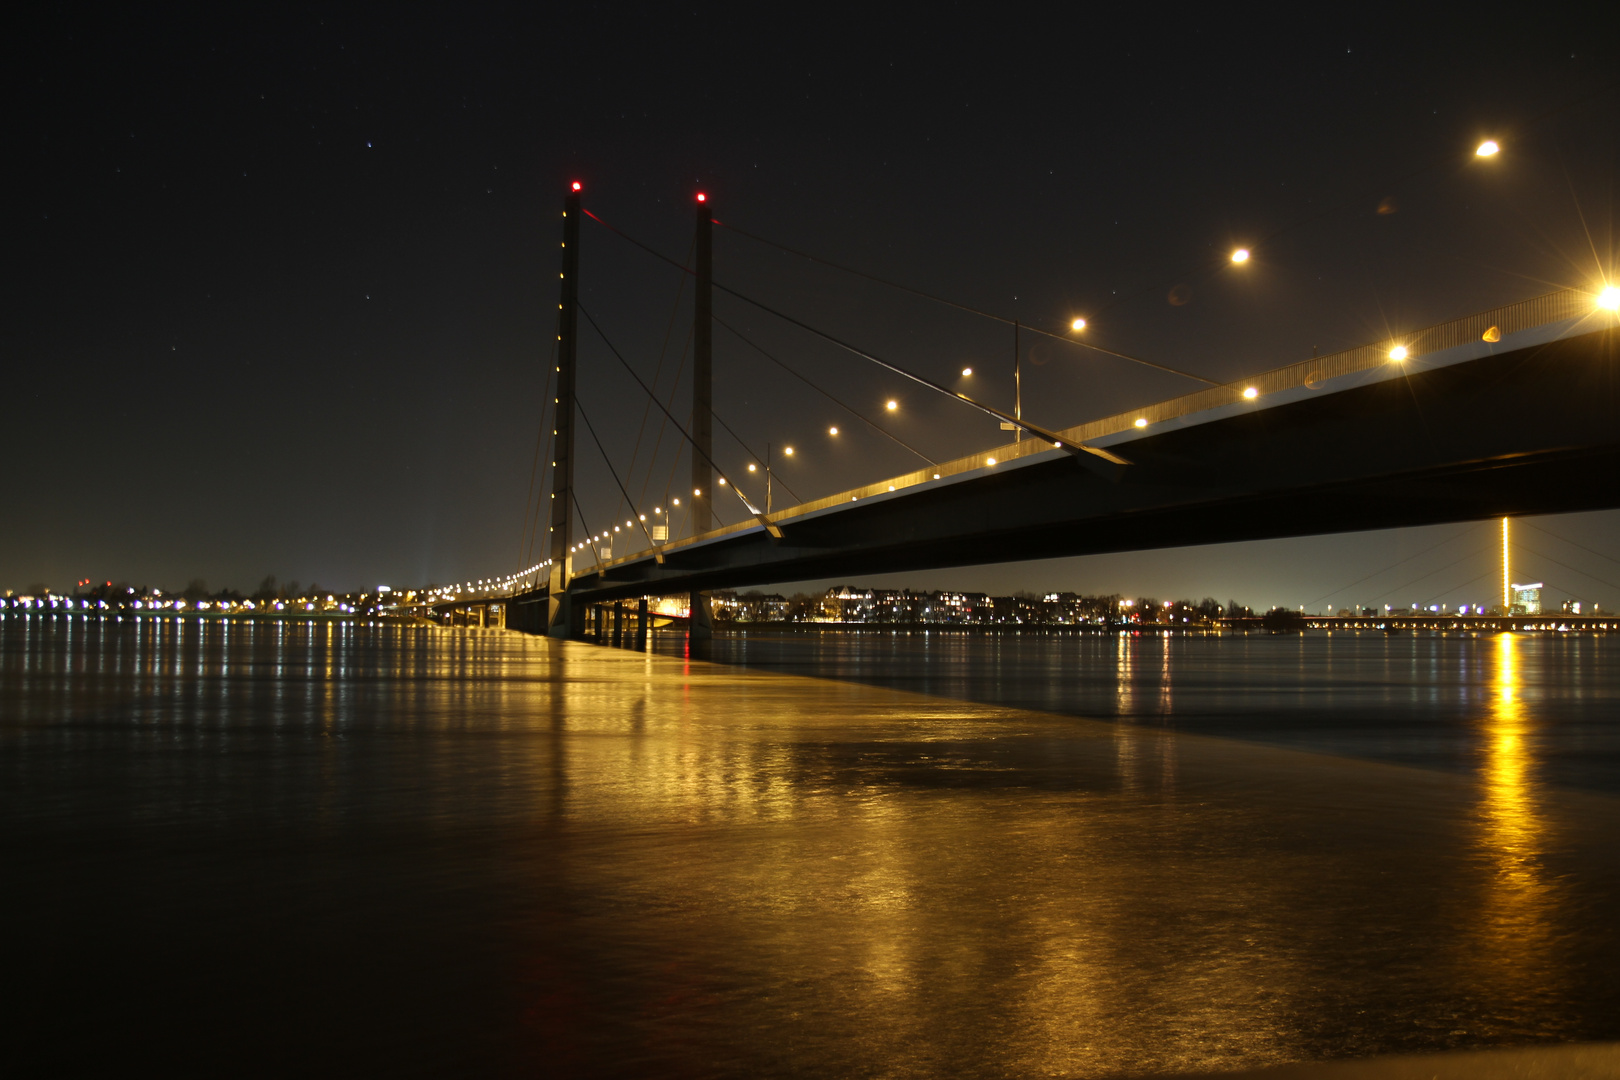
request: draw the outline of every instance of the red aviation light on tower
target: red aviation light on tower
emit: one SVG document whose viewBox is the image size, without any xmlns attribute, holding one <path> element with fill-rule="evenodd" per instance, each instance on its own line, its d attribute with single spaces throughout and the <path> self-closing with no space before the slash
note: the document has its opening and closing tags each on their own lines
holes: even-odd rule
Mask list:
<svg viewBox="0 0 1620 1080">
<path fill-rule="evenodd" d="M 701 192 L 696 194 L 696 200 L 701 203 L 702 202 L 706 202 L 706 194 Z"/>
<path fill-rule="evenodd" d="M 571 190 L 578 193 L 582 187 L 582 183 L 576 180 L 571 183 Z"/>
</svg>

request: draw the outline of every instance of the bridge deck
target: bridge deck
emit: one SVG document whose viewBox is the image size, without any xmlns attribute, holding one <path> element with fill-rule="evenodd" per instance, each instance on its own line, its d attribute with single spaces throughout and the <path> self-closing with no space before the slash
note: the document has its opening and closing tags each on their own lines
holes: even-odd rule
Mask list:
<svg viewBox="0 0 1620 1080">
<path fill-rule="evenodd" d="M 597 598 L 954 565 L 1475 519 L 1503 513 L 1553 512 L 1620 505 L 1615 315 L 1595 308 L 1590 294 L 1567 290 L 1448 322 L 1392 340 L 1298 363 L 1059 431 L 1064 440 L 1105 448 L 1131 462 L 1112 480 L 1077 466 L 1070 452 L 1036 439 L 1007 444 L 775 512 L 780 540 L 751 519 L 661 547 L 662 565 L 646 549 L 575 574 L 572 590 Z M 1397 343 L 1409 351 L 1403 363 L 1389 359 Z"/>
</svg>

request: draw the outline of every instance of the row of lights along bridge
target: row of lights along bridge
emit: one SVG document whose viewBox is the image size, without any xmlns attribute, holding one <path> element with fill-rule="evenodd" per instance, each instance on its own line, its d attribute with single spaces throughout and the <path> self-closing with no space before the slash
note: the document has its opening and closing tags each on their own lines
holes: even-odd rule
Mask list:
<svg viewBox="0 0 1620 1080">
<path fill-rule="evenodd" d="M 635 528 L 637 520 L 646 523 L 646 513 L 638 513 L 637 518 L 625 521 L 624 526 L 614 525 L 611 533 L 604 531 L 569 547 L 570 554 L 595 554 L 598 559 L 611 559 L 612 533 Z M 662 504 L 653 508 L 654 524 L 650 531 L 654 544 L 671 539 L 672 529 Z M 1620 288 L 1605 284 L 1596 296 L 1597 308 L 1620 312 Z M 1487 139 L 1474 149 L 1474 157 L 1493 160 L 1503 148 L 1495 139 Z M 1254 255 L 1252 248 L 1242 247 L 1231 252 L 1231 265 L 1238 267 L 1247 266 Z M 1405 344 L 1396 342 L 1387 354 L 1397 364 L 1411 356 Z M 1088 326 L 1085 316 L 1077 316 L 1069 322 L 1069 329 L 1078 334 Z M 1243 397 L 1251 401 L 1260 396 L 1258 387 L 1244 387 Z M 889 413 L 899 410 L 899 401 L 889 398 L 882 406 Z M 1500 338 L 1500 330 L 1491 326 L 1484 336 L 1488 342 Z M 509 586 L 521 579 L 523 575 L 512 575 L 501 583 Z M 972 377 L 975 369 L 962 367 L 962 378 Z M 695 499 L 703 498 L 703 491 L 694 486 L 691 493 Z M 1148 419 L 1143 416 L 1135 421 L 1137 427 L 1147 427 Z M 839 436 L 838 427 L 832 426 L 827 428 L 829 436 Z M 708 202 L 708 196 L 700 191 L 697 195 L 697 202 Z M 581 181 L 573 181 L 573 192 L 582 189 Z M 748 472 L 757 474 L 758 466 L 749 463 Z M 542 563 L 526 572 L 533 573 L 549 563 Z M 715 482 L 724 487 L 728 481 L 722 476 Z M 794 455 L 793 447 L 785 447 L 787 457 Z M 680 499 L 671 499 L 671 507 L 679 507 Z M 995 458 L 990 458 L 989 465 L 995 465 Z"/>
</svg>

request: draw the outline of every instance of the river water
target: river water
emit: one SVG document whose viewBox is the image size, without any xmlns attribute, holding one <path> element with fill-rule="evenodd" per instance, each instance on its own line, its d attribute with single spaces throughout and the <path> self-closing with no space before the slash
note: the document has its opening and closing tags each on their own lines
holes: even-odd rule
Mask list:
<svg viewBox="0 0 1620 1080">
<path fill-rule="evenodd" d="M 1413 1051 L 1620 1038 L 1620 798 L 1616 798 L 1617 643 L 1572 637 L 1040 638 L 758 635 L 716 642 L 722 664 L 488 631 L 388 626 L 0 618 L 0 899 L 9 1005 L 0 1071 L 12 1075 L 127 1068 L 233 1075 L 1108 1076 Z"/>
</svg>

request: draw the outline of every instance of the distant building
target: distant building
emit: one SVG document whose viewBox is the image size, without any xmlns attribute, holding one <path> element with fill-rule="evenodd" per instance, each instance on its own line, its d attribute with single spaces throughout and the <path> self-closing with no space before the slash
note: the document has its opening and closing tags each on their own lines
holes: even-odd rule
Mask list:
<svg viewBox="0 0 1620 1080">
<path fill-rule="evenodd" d="M 736 599 L 737 620 L 747 622 L 781 622 L 788 620 L 789 601 L 779 594 L 765 594 L 749 591 Z"/>
<path fill-rule="evenodd" d="M 1118 596 L 1084 597 L 1071 592 L 991 598 L 988 594 L 940 590 L 923 592 L 839 586 L 828 590 L 819 600 L 814 621 L 848 623 L 948 625 L 1057 625 L 1104 624 L 1117 619 Z M 1189 622 L 1198 620 L 1197 608 L 1183 605 L 1186 610 L 1173 621 Z M 1215 617 L 1219 616 L 1219 605 L 1210 602 Z"/>
<path fill-rule="evenodd" d="M 1511 584 L 1512 603 L 1511 615 L 1538 615 L 1542 614 L 1541 593 L 1544 583 L 1532 584 Z"/>
</svg>

